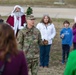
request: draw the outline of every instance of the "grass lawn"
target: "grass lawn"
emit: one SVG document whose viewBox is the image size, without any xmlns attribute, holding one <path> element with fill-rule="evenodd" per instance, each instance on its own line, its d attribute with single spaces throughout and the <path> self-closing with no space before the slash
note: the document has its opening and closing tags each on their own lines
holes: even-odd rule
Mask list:
<svg viewBox="0 0 76 75">
<path fill-rule="evenodd" d="M 59 19 L 55 18 L 57 19 L 52 19 L 56 29 L 56 35 L 53 41 L 53 43 L 51 47 L 50 58 L 49 68 L 50 72 L 46 72 L 45 70 L 42 70 L 38 72 L 38 75 L 63 75 L 64 70 L 65 66 L 65 64 L 63 65 L 61 64 L 62 56 L 61 42 L 60 36 L 59 36 L 61 28 L 63 27 L 63 21 L 67 19 Z M 71 24 L 70 25 L 71 28 L 73 24 L 74 23 L 72 19 L 68 19 L 68 20 Z M 35 22 L 35 26 L 38 22 L 40 22 L 41 19 L 39 18 L 37 18 Z M 1 17 L 6 20 L 7 17 Z M 71 49 L 72 51 L 72 46 Z"/>
</svg>

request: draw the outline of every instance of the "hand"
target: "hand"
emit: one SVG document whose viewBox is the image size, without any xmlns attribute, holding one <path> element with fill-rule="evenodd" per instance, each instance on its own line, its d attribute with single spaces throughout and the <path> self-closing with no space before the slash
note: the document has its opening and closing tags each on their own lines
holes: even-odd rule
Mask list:
<svg viewBox="0 0 76 75">
<path fill-rule="evenodd" d="M 61 38 L 64 38 L 64 34 L 63 35 L 62 33 Z"/>
<path fill-rule="evenodd" d="M 44 45 L 48 45 L 48 40 L 46 40 L 44 39 L 43 43 Z"/>
</svg>

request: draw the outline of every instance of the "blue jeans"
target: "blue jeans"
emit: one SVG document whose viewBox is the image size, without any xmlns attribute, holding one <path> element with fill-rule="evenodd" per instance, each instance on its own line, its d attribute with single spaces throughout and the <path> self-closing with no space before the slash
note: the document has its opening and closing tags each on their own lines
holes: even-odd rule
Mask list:
<svg viewBox="0 0 76 75">
<path fill-rule="evenodd" d="M 70 46 L 66 44 L 64 44 L 66 45 L 62 44 L 62 63 L 66 62 L 65 61 L 65 57 L 67 61 L 68 55 L 69 57 Z"/>
<path fill-rule="evenodd" d="M 41 45 L 40 48 L 40 66 L 46 67 L 44 66 L 47 66 L 48 68 L 49 62 L 49 57 L 50 49 L 51 45 Z"/>
</svg>

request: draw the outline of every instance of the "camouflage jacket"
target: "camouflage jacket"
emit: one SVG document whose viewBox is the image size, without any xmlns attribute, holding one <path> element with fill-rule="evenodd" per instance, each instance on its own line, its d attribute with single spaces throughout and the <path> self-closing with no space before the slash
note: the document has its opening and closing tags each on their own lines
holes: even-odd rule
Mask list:
<svg viewBox="0 0 76 75">
<path fill-rule="evenodd" d="M 21 30 L 18 32 L 17 41 L 18 45 L 18 49 L 21 50 L 25 51 L 26 55 L 26 58 L 34 58 L 39 57 L 39 44 L 41 44 L 41 35 L 38 29 L 34 27 L 30 29 L 29 30 L 26 26 L 25 28 Z"/>
</svg>

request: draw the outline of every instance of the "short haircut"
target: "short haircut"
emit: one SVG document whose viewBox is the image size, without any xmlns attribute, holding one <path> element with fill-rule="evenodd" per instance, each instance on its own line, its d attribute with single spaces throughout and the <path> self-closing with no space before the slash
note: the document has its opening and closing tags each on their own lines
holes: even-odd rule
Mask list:
<svg viewBox="0 0 76 75">
<path fill-rule="evenodd" d="M 65 24 L 69 24 L 70 26 L 70 22 L 66 20 L 62 23 Z"/>
</svg>

